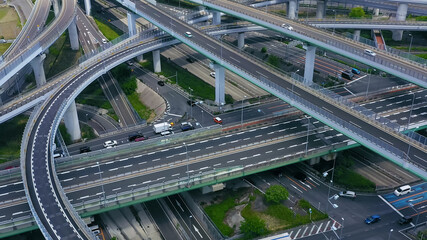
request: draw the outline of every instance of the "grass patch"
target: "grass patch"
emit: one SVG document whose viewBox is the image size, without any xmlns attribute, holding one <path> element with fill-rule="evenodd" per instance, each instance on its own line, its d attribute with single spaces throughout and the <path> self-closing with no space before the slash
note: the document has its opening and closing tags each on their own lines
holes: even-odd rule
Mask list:
<svg viewBox="0 0 427 240">
<path fill-rule="evenodd" d="M 51 11 L 50 10 L 46 21 L 45 26 L 49 25 L 55 18 L 55 14 L 54 13 L 53 8 L 52 6 Z"/>
<path fill-rule="evenodd" d="M 334 182 L 335 183 L 339 185 L 344 186 L 349 189 L 361 190 L 370 192 L 374 192 L 376 188 L 375 184 L 371 181 L 359 174 L 350 169 L 346 168 L 342 166 L 338 166 L 335 171 Z"/>
<path fill-rule="evenodd" d="M 92 127 L 89 126 L 85 124 L 80 124 L 82 139 L 91 140 L 91 139 L 95 139 L 97 137 Z"/>
<path fill-rule="evenodd" d="M 195 98 L 212 100 L 213 102 L 215 99 L 215 88 L 202 80 L 185 69 L 166 59 L 165 57 L 161 56 L 161 65 L 162 71 L 156 74 L 162 75 L 168 77 L 168 81 L 176 84 L 176 78 L 171 76 L 178 74 L 178 85 L 183 89 L 188 92 L 192 93 L 193 97 Z M 142 67 L 143 67 L 153 72 L 152 56 L 150 55 L 145 58 L 146 61 L 144 63 L 140 63 Z M 227 104 L 234 102 L 234 99 L 228 94 L 225 95 L 225 100 Z M 189 88 L 194 90 L 190 92 Z"/>
<path fill-rule="evenodd" d="M 71 67 L 77 62 L 81 55 L 81 52 L 79 51 L 72 50 L 68 35 L 68 32 L 61 35 L 52 45 L 49 49 L 49 53 L 44 62 L 44 66 L 46 70 L 47 68 L 46 74 L 46 78 L 49 78 L 61 72 L 62 72 Z"/>
<path fill-rule="evenodd" d="M 9 12 L 9 8 L 7 7 L 0 7 L 0 21 L 3 20 L 3 19 L 8 13 Z"/>
<path fill-rule="evenodd" d="M 121 35 L 123 34 L 123 32 L 110 23 L 102 19 L 95 16 L 94 19 L 99 29 L 106 38 L 110 41 L 117 38 Z"/>
<path fill-rule="evenodd" d="M 61 123 L 59 126 L 59 130 L 66 145 L 69 145 L 73 143 L 72 139 L 71 141 L 71 136 L 68 132 L 66 127 L 64 123 Z"/>
<path fill-rule="evenodd" d="M 6 162 L 10 160 L 18 159 L 20 156 L 20 146 L 22 137 L 26 124 L 28 120 L 28 116 L 20 115 L 12 119 L 1 124 L 0 123 L 0 127 L 2 130 L 2 136 L 0 139 L 0 163 Z"/>
<path fill-rule="evenodd" d="M 227 236 L 231 236 L 234 232 L 234 230 L 226 224 L 224 222 L 225 216 L 226 218 L 226 213 L 232 208 L 236 206 L 234 199 L 234 197 L 230 197 L 225 200 L 217 204 L 213 204 L 204 208 L 205 211 L 221 232 L 223 235 Z"/>
<path fill-rule="evenodd" d="M 142 119 L 149 119 L 154 116 L 154 111 L 143 104 L 141 102 L 139 99 L 139 97 L 138 93 L 135 92 L 126 96 L 133 107 Z"/>
<path fill-rule="evenodd" d="M 10 47 L 11 43 L 4 43 L 0 44 L 0 54 L 2 54 Z"/>
<path fill-rule="evenodd" d="M 423 53 L 425 54 L 416 54 L 416 56 L 426 59 L 427 59 L 427 53 Z"/>
<path fill-rule="evenodd" d="M 114 111 L 111 105 L 104 95 L 101 87 L 98 81 L 94 81 L 82 91 L 76 99 L 77 103 L 89 105 L 108 110 L 110 112 L 114 112 Z"/>
</svg>

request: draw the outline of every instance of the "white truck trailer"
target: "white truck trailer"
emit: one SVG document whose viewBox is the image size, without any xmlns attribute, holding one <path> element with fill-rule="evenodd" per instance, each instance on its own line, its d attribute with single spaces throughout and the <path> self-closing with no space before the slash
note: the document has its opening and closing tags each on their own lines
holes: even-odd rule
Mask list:
<svg viewBox="0 0 427 240">
<path fill-rule="evenodd" d="M 159 123 L 154 125 L 153 128 L 154 132 L 156 133 L 160 133 L 166 131 L 172 130 L 172 128 L 171 124 L 170 124 L 166 122 L 162 122 L 164 123 Z"/>
</svg>

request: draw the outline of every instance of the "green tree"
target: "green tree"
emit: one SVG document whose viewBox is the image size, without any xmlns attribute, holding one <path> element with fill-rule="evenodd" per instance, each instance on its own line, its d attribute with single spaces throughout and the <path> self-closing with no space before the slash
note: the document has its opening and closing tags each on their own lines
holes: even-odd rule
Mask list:
<svg viewBox="0 0 427 240">
<path fill-rule="evenodd" d="M 288 198 L 289 194 L 287 190 L 283 186 L 279 185 L 272 185 L 267 189 L 265 193 L 265 197 L 268 202 L 276 203 L 276 204 L 283 200 L 285 200 Z"/>
<path fill-rule="evenodd" d="M 275 67 L 279 67 L 280 59 L 279 57 L 274 55 L 270 55 L 268 58 L 267 62 L 273 66 Z"/>
<path fill-rule="evenodd" d="M 252 239 L 258 236 L 263 235 L 267 233 L 266 225 L 264 221 L 264 220 L 261 219 L 257 217 L 252 217 L 245 219 L 242 223 L 240 227 L 241 232 L 243 233 L 246 239 Z"/>
<path fill-rule="evenodd" d="M 365 13 L 362 7 L 354 7 L 356 8 L 352 8 L 350 13 L 349 14 L 350 17 L 355 18 L 361 18 L 365 16 Z"/>
<path fill-rule="evenodd" d="M 265 47 L 264 46 L 261 50 L 262 53 L 266 53 L 267 52 L 267 48 Z"/>
</svg>

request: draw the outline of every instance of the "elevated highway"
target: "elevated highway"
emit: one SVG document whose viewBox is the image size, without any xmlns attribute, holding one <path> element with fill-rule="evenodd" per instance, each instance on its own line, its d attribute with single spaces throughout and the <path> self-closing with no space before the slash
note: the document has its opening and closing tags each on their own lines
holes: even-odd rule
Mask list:
<svg viewBox="0 0 427 240">
<path fill-rule="evenodd" d="M 420 31 L 427 31 L 427 22 L 419 21 L 384 21 L 366 20 L 344 19 L 339 19 L 335 20 L 331 19 L 299 19 L 300 22 L 311 25 L 315 27 L 324 28 L 349 29 L 365 29 L 372 30 L 370 29 L 389 30 L 397 30 Z"/>
<path fill-rule="evenodd" d="M 251 122 L 245 123 L 246 130 L 242 132 L 227 132 L 233 125 L 227 126 L 198 139 L 194 142 L 188 138 L 189 134 L 200 133 L 200 131 L 181 134 L 175 134 L 175 140 L 165 141 L 159 138 L 148 141 L 120 146 L 113 150 L 108 149 L 84 155 L 76 156 L 72 159 L 62 159 L 57 167 L 60 182 L 65 189 L 68 198 L 81 214 L 92 214 L 96 211 L 105 211 L 117 205 L 117 197 L 121 198 L 120 203 L 131 202 L 139 198 L 147 199 L 145 192 L 148 185 L 163 184 L 163 180 L 167 182 L 182 178 L 182 184 L 185 185 L 186 175 L 177 169 L 170 173 L 165 172 L 167 168 L 153 169 L 153 173 L 148 174 L 147 170 L 160 165 L 178 161 L 185 158 L 185 149 L 182 142 L 187 142 L 189 158 L 203 160 L 202 156 L 209 154 L 209 160 L 201 162 L 191 160 L 189 167 L 192 177 L 199 173 L 198 169 L 204 172 L 211 171 L 215 168 L 223 171 L 228 167 L 253 164 L 253 169 L 263 170 L 266 165 L 258 163 L 268 159 L 287 157 L 281 160 L 277 159 L 273 161 L 283 165 L 289 164 L 287 158 L 291 159 L 294 154 L 303 158 L 306 145 L 307 119 L 291 119 L 283 120 L 265 127 L 252 127 Z M 31 225 L 32 219 L 28 214 L 29 208 L 25 200 L 22 184 L 18 178 L 0 189 L 0 214 L 5 217 L 0 219 L 0 234 L 5 233 L 12 225 L 10 220 L 15 221 L 14 227 L 20 228 Z M 338 151 L 340 146 L 347 146 L 350 141 L 341 134 L 328 128 L 311 118 L 308 147 L 310 153 L 327 153 L 331 144 Z M 107 198 L 107 206 L 103 206 L 101 184 L 104 184 Z M 150 197 L 154 197 L 164 192 L 152 187 Z M 258 147 L 254 150 L 244 153 L 244 145 Z M 393 120 L 403 121 L 401 115 L 393 115 Z M 139 171 L 146 172 L 148 176 L 134 176 Z M 238 154 L 229 150 L 236 148 L 243 150 Z M 384 110 L 394 112 L 393 105 Z M 169 145 L 177 140 L 182 143 L 177 145 Z M 112 151 L 116 152 L 120 150 L 120 155 L 111 155 Z M 275 138 L 283 140 L 278 142 L 270 141 Z M 424 124 L 415 119 L 414 124 Z M 253 158 L 254 152 L 262 154 Z M 265 141 L 271 145 L 260 145 Z M 134 193 L 133 198 L 130 198 L 129 192 Z M 100 161 L 100 169 L 97 165 L 96 161 Z M 98 172 L 102 172 L 102 182 Z M 397 103 L 395 107 L 404 107 Z M 124 152 L 132 152 L 131 156 Z M 425 107 L 418 111 L 424 112 Z M 423 96 L 425 92 L 416 95 Z M 396 97 L 400 101 L 405 99 Z M 375 107 L 375 103 L 368 106 Z M 265 121 L 271 122 L 271 118 Z"/>
<path fill-rule="evenodd" d="M 193 2 L 242 19 L 252 22 L 256 24 L 292 37 L 312 45 L 320 47 L 371 66 L 416 84 L 425 88 L 427 87 L 427 66 L 412 61 L 387 52 L 374 49 L 371 50 L 376 51 L 376 56 L 371 56 L 364 54 L 364 48 L 372 49 L 369 46 L 347 38 L 324 31 L 314 27 L 267 13 L 260 10 L 229 1 L 222 0 L 216 1 L 211 1 L 191 0 Z M 292 26 L 294 30 L 290 31 L 280 26 L 285 23 Z M 124 0 L 124 4 L 131 8 L 134 3 Z"/>
<path fill-rule="evenodd" d="M 76 0 L 64 1 L 60 13 L 47 28 L 42 31 L 43 26 L 39 25 L 45 23 L 49 9 L 50 1 L 46 0 L 38 0 L 30 18 L 28 27 L 24 27 L 23 33 L 19 36 L 17 40 L 3 58 L 3 60 L 0 64 L 0 86 L 6 82 L 9 78 L 15 74 L 22 68 L 29 63 L 36 57 L 48 49 L 50 45 L 54 43 L 59 36 L 65 31 L 74 20 L 76 8 Z M 30 39 L 30 35 L 34 37 Z M 41 15 L 35 15 L 39 13 Z M 27 34 L 26 36 L 22 34 Z"/>
</svg>

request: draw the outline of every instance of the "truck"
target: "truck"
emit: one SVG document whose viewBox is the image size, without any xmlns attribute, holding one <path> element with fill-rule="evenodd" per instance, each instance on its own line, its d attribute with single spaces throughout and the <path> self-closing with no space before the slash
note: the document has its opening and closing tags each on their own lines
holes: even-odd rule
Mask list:
<svg viewBox="0 0 427 240">
<path fill-rule="evenodd" d="M 166 122 L 162 122 L 164 123 L 159 123 L 154 125 L 153 128 L 154 132 L 156 133 L 160 133 L 166 131 L 172 130 L 172 128 L 171 124 L 170 124 Z"/>
</svg>

